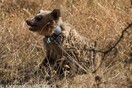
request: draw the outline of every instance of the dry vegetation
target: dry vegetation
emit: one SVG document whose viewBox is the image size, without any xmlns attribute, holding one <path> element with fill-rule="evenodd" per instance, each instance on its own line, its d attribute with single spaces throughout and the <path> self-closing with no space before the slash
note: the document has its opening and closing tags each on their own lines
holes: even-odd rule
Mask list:
<svg viewBox="0 0 132 88">
<path fill-rule="evenodd" d="M 132 22 L 132 0 L 0 0 L 0 84 L 8 85 L 15 84 L 24 84 L 22 85 L 31 84 L 41 84 L 45 82 L 45 80 L 41 75 L 36 76 L 32 75 L 38 66 L 38 65 L 44 58 L 44 52 L 42 40 L 43 37 L 33 33 L 29 31 L 25 23 L 25 20 L 30 17 L 32 17 L 41 9 L 45 9 L 52 10 L 55 8 L 60 8 L 62 12 L 62 16 L 64 21 L 68 22 L 74 26 L 82 35 L 88 38 L 97 42 L 97 48 L 103 50 L 108 48 L 114 45 L 117 40 L 119 39 L 122 32 L 127 25 Z M 115 48 L 105 56 L 98 70 L 94 73 L 90 72 L 84 75 L 78 75 L 73 78 L 69 79 L 70 78 L 64 78 L 63 80 L 55 82 L 61 87 L 64 88 L 132 88 L 132 75 L 131 77 L 132 71 L 132 28 L 129 28 L 124 34 L 124 36 Z"/>
</svg>

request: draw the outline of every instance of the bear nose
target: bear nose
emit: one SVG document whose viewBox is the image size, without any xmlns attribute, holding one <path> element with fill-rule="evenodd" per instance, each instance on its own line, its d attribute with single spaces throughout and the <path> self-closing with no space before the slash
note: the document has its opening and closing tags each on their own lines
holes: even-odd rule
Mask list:
<svg viewBox="0 0 132 88">
<path fill-rule="evenodd" d="M 27 25 L 31 25 L 31 24 L 30 20 L 26 20 Z"/>
</svg>

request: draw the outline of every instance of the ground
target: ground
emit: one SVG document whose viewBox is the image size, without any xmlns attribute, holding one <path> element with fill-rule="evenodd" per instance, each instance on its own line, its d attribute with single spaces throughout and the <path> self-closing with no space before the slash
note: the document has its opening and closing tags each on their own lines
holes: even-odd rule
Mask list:
<svg viewBox="0 0 132 88">
<path fill-rule="evenodd" d="M 1 0 L 0 3 L 0 84 L 9 85 L 16 84 L 20 84 L 24 85 L 29 84 L 38 84 L 47 83 L 43 77 L 33 75 L 34 71 L 38 68 L 39 63 L 42 61 L 45 54 L 43 47 L 42 36 L 38 36 L 38 35 L 29 31 L 27 26 L 25 23 L 25 19 L 32 17 L 42 9 L 52 10 L 55 8 L 61 8 L 63 21 L 67 22 L 74 26 L 78 32 L 89 39 L 93 40 L 97 42 L 97 46 L 99 50 L 104 50 L 112 47 L 122 34 L 122 31 L 127 27 L 129 23 L 132 23 L 132 0 L 29 0 Z M 62 80 L 55 83 L 60 87 L 65 88 L 124 88 L 132 88 L 132 76 L 131 78 L 132 66 L 132 28 L 129 28 L 124 34 L 121 40 L 114 49 L 113 49 L 106 55 L 102 61 L 100 66 L 96 72 L 89 71 L 86 75 L 78 75 L 73 78 L 69 79 L 70 78 L 65 78 Z"/>
</svg>

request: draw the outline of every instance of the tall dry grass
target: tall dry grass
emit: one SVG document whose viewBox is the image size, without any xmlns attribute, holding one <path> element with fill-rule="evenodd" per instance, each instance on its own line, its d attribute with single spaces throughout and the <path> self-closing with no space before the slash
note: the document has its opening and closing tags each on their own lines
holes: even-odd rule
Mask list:
<svg viewBox="0 0 132 88">
<path fill-rule="evenodd" d="M 88 38 L 97 42 L 98 49 L 105 49 L 113 45 L 117 40 L 120 36 L 122 31 L 127 25 L 127 24 L 132 22 L 132 0 L 29 0 L 1 0 L 0 3 L 0 84 L 4 84 L 8 85 L 13 84 L 37 84 L 45 82 L 43 78 L 39 76 L 30 76 L 35 70 L 38 66 L 39 63 L 43 60 L 45 53 L 43 47 L 42 37 L 29 31 L 25 23 L 25 19 L 32 17 L 41 9 L 53 10 L 55 8 L 61 9 L 62 13 L 63 20 L 73 25 L 79 33 Z M 116 48 L 105 57 L 100 67 L 96 73 L 89 72 L 88 74 L 83 75 L 79 75 L 73 78 L 69 79 L 66 78 L 56 83 L 63 88 L 119 88 L 132 88 L 132 79 L 131 75 L 132 69 L 131 70 L 132 54 L 132 29 L 130 28 L 124 36 L 122 40 L 116 47 Z"/>
</svg>

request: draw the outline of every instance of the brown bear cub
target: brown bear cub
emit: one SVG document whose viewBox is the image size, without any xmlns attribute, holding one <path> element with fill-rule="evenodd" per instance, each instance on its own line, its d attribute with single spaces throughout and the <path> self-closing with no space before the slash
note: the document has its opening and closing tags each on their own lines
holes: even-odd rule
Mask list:
<svg viewBox="0 0 132 88">
<path fill-rule="evenodd" d="M 46 53 L 45 60 L 44 58 L 42 65 L 41 63 L 40 68 L 47 68 L 43 70 L 47 72 L 48 72 L 49 75 L 54 75 L 51 73 L 55 73 L 57 76 L 61 77 L 65 77 L 63 76 L 70 74 L 69 76 L 74 76 L 72 75 L 86 73 L 88 66 L 89 68 L 90 60 L 90 56 L 91 54 L 87 49 L 90 47 L 88 43 L 89 40 L 82 36 L 78 34 L 76 30 L 70 25 L 62 21 L 60 9 L 55 9 L 52 11 L 47 11 L 41 10 L 34 18 L 30 20 L 26 20 L 27 25 L 30 26 L 29 30 L 35 32 L 39 33 L 39 34 L 44 36 L 44 39 L 43 39 L 45 47 Z M 47 69 L 49 70 L 46 70 Z"/>
</svg>

